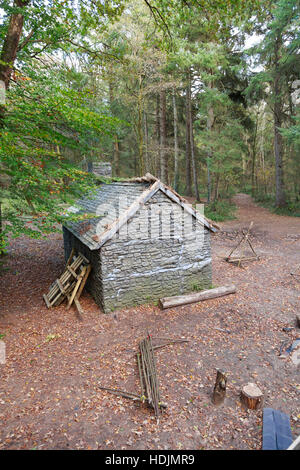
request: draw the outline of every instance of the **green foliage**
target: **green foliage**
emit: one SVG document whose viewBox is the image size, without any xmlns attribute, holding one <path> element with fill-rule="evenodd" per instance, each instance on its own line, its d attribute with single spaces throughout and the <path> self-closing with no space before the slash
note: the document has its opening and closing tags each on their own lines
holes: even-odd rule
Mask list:
<svg viewBox="0 0 300 470">
<path fill-rule="evenodd" d="M 86 35 L 88 31 L 93 29 L 102 32 L 106 30 L 108 24 L 118 18 L 121 14 L 125 6 L 126 0 L 107 0 L 104 2 L 100 0 L 91 0 L 71 2 L 56 0 L 50 0 L 46 2 L 42 0 L 30 0 L 27 6 L 18 9 L 12 6 L 10 1 L 1 1 L 1 8 L 3 11 L 3 20 L 0 26 L 0 39 L 4 38 L 8 27 L 10 16 L 15 11 L 21 11 L 24 15 L 24 28 L 25 34 L 20 44 L 19 59 L 25 62 L 31 57 L 35 57 L 45 52 L 50 53 L 57 50 L 72 51 L 76 50 L 82 52 L 86 50 L 90 50 L 94 52 L 100 47 L 98 43 L 96 49 L 94 44 L 86 40 Z"/>
<path fill-rule="evenodd" d="M 292 116 L 291 118 L 293 125 L 286 129 L 284 128 L 281 129 L 282 135 L 286 138 L 289 143 L 293 145 L 293 146 L 297 152 L 300 152 L 300 112 L 298 109 L 298 113 L 296 116 Z"/>
<path fill-rule="evenodd" d="M 227 220 L 231 220 L 235 219 L 235 215 L 234 215 L 236 208 L 235 204 L 225 199 L 221 200 L 219 200 L 215 201 L 210 204 L 205 205 L 205 216 L 214 221 L 219 222 Z"/>
<path fill-rule="evenodd" d="M 276 207 L 275 202 L 275 194 L 257 193 L 254 199 L 260 205 L 279 215 L 284 215 L 296 217 L 300 217 L 300 200 L 295 198 L 293 195 L 289 194 L 287 196 L 287 203 L 284 208 L 280 208 Z"/>
<path fill-rule="evenodd" d="M 92 190 L 98 180 L 91 174 L 85 173 L 66 156 L 72 151 L 81 158 L 92 158 L 93 152 L 104 136 L 112 135 L 120 125 L 120 121 L 111 117 L 104 104 L 100 107 L 93 104 L 93 94 L 88 86 L 78 86 L 81 76 L 73 73 L 73 80 L 71 87 L 68 83 L 69 73 L 57 66 L 49 70 L 36 64 L 36 69 L 24 67 L 24 72 L 16 76 L 15 82 L 7 94 L 7 110 L 4 129 L 2 129 L 0 145 L 0 166 L 5 179 L 3 183 L 5 189 L 2 193 L 10 203 L 4 207 L 3 217 L 6 222 L 1 243 L 5 243 L 5 238 L 9 232 L 15 237 L 23 233 L 31 237 L 39 237 L 52 231 L 64 220 L 63 207 L 71 203 L 84 192 Z"/>
<path fill-rule="evenodd" d="M 192 290 L 197 292 L 202 290 L 201 286 L 200 286 L 197 284 L 193 284 L 192 286 Z"/>
</svg>

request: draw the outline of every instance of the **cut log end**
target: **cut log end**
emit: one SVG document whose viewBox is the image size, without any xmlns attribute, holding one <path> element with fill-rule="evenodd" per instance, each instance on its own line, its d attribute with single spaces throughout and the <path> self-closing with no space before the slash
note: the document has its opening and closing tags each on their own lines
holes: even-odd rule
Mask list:
<svg viewBox="0 0 300 470">
<path fill-rule="evenodd" d="M 241 391 L 241 396 L 240 394 L 241 401 L 244 406 L 249 409 L 256 410 L 261 409 L 263 404 L 263 394 L 262 392 L 256 384 L 252 383 L 249 383 L 243 387 Z"/>
</svg>

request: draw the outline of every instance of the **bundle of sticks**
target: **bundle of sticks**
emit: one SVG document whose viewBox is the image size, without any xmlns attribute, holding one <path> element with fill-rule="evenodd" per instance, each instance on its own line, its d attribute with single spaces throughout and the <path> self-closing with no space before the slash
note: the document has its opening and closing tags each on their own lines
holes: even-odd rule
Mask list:
<svg viewBox="0 0 300 470">
<path fill-rule="evenodd" d="M 168 345 L 177 343 L 188 342 L 188 340 L 184 339 L 156 338 L 156 340 L 163 341 L 163 344 L 153 346 L 152 340 L 152 336 L 148 333 L 147 337 L 140 341 L 139 345 L 139 349 L 136 354 L 138 367 L 141 390 L 141 395 L 125 391 L 100 386 L 99 388 L 114 394 L 136 401 L 145 402 L 153 408 L 156 416 L 158 418 L 163 409 L 167 408 L 167 405 L 161 401 L 158 379 L 156 368 L 156 363 L 154 355 L 154 351 L 157 349 L 162 348 Z"/>
<path fill-rule="evenodd" d="M 149 405 L 153 407 L 156 417 L 158 418 L 160 410 L 161 401 L 160 396 L 158 379 L 156 369 L 156 364 L 154 354 L 154 350 L 152 342 L 151 335 L 147 334 L 149 335 L 139 343 L 139 351 L 137 354 L 137 358 L 140 381 L 141 389 L 142 393 L 142 397 L 148 401 Z"/>
</svg>

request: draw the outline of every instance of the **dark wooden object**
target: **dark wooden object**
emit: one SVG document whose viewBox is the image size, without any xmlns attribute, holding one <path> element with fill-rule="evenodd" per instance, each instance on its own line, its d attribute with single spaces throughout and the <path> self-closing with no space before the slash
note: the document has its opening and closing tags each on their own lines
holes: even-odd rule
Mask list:
<svg viewBox="0 0 300 470">
<path fill-rule="evenodd" d="M 216 380 L 213 393 L 212 400 L 215 405 L 219 405 L 219 404 L 223 403 L 224 399 L 225 399 L 226 393 L 227 376 L 225 372 L 221 370 L 217 369 L 217 373 Z"/>
</svg>

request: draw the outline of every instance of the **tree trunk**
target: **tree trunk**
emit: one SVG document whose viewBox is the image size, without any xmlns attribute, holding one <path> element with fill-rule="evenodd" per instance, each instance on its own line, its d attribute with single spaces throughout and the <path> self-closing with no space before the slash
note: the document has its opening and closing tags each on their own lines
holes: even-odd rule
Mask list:
<svg viewBox="0 0 300 470">
<path fill-rule="evenodd" d="M 115 176 L 119 176 L 119 166 L 120 161 L 119 148 L 119 143 L 117 134 L 114 135 L 113 146 L 113 172 Z M 114 101 L 114 90 L 113 83 L 110 77 L 113 76 L 112 71 L 111 71 L 109 75 L 109 92 L 110 106 L 112 115 L 114 115 L 113 105 Z"/>
<path fill-rule="evenodd" d="M 286 199 L 283 187 L 283 147 L 282 136 L 280 132 L 280 128 L 282 127 L 282 109 L 281 86 L 281 76 L 279 66 L 279 59 L 280 61 L 279 53 L 282 42 L 282 38 L 278 35 L 275 47 L 275 62 L 274 60 L 275 74 L 273 87 L 274 95 L 274 144 L 275 166 L 276 197 L 276 207 L 284 207 L 286 204 Z"/>
<path fill-rule="evenodd" d="M 207 203 L 209 204 L 211 201 L 212 184 L 211 179 L 211 168 L 212 154 L 212 150 L 210 147 L 207 157 Z M 208 110 L 207 125 L 207 131 L 210 133 L 212 131 L 214 120 L 214 114 L 213 107 L 209 106 Z"/>
<path fill-rule="evenodd" d="M 255 128 L 253 145 L 252 152 L 252 156 L 251 175 L 251 194 L 253 198 L 255 195 L 256 190 L 255 177 L 256 160 L 257 148 L 257 133 L 258 125 L 259 113 L 257 113 L 256 118 Z"/>
<path fill-rule="evenodd" d="M 145 160 L 145 173 L 151 172 L 150 170 L 150 166 L 148 148 L 149 139 L 148 132 L 148 121 L 147 114 L 144 110 L 144 136 Z"/>
<path fill-rule="evenodd" d="M 116 176 L 119 177 L 120 175 L 120 151 L 118 137 L 119 136 L 115 135 L 114 139 L 114 171 Z"/>
<path fill-rule="evenodd" d="M 191 158 L 190 137 L 190 126 L 189 105 L 189 86 L 187 86 L 186 91 L 186 195 L 188 196 L 192 196 L 192 188 L 191 167 Z"/>
<path fill-rule="evenodd" d="M 178 120 L 177 111 L 176 100 L 175 91 L 173 91 L 173 103 L 174 123 L 174 190 L 178 192 L 178 184 L 179 176 L 178 171 L 179 167 L 178 163 Z"/>
<path fill-rule="evenodd" d="M 4 250 L 4 246 L 3 248 L 4 242 L 3 235 L 2 218 L 2 202 L 0 198 L 0 257 L 2 257 L 4 253 L 2 250 Z"/>
<path fill-rule="evenodd" d="M 198 186 L 197 172 L 197 168 L 195 158 L 194 145 L 193 124 L 192 102 L 191 97 L 191 72 L 189 72 L 188 79 L 188 115 L 189 121 L 190 143 L 190 149 L 193 178 L 196 200 L 198 201 L 200 200 Z"/>
<path fill-rule="evenodd" d="M 139 84 L 138 105 L 138 121 L 137 130 L 138 138 L 139 160 L 139 172 L 141 176 L 143 176 L 145 172 L 144 161 L 144 153 L 143 132 L 143 106 L 142 85 L 142 79 L 140 76 L 139 80 Z"/>
<path fill-rule="evenodd" d="M 156 106 L 156 121 L 155 125 L 156 135 L 157 148 L 158 150 L 155 155 L 155 160 L 154 164 L 155 168 L 155 176 L 160 179 L 160 163 L 161 159 L 160 138 L 160 97 L 161 96 L 157 95 Z"/>
<path fill-rule="evenodd" d="M 220 174 L 218 171 L 215 182 L 214 197 L 214 202 L 218 200 L 219 196 L 219 186 L 220 178 Z"/>
<path fill-rule="evenodd" d="M 9 84 L 11 79 L 14 63 L 16 59 L 19 44 L 22 33 L 24 20 L 24 16 L 23 12 L 18 12 L 11 15 L 9 24 L 7 32 L 4 40 L 0 57 L 0 80 L 4 83 L 6 91 L 9 87 Z M 20 8 L 25 7 L 29 4 L 30 0 L 14 0 L 14 7 Z M 4 122 L 5 110 L 5 105 L 0 105 L 0 127 L 3 127 Z"/>
<path fill-rule="evenodd" d="M 160 164 L 160 175 L 162 183 L 168 183 L 168 164 L 167 160 L 166 137 L 166 91 L 161 89 L 160 96 L 160 151 L 161 155 Z"/>
</svg>

